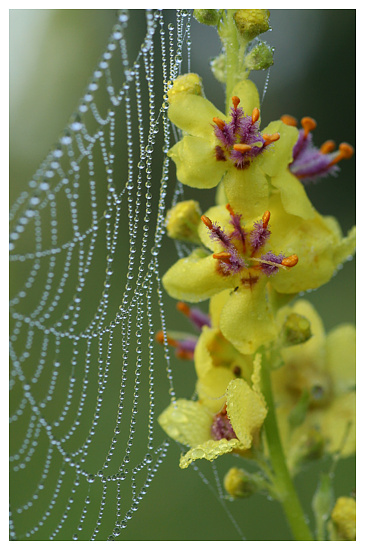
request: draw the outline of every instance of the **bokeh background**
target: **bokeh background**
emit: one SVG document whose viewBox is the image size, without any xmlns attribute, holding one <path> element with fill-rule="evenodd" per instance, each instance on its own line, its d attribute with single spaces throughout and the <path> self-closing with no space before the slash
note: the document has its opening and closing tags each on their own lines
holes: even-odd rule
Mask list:
<svg viewBox="0 0 365 550">
<path fill-rule="evenodd" d="M 57 139 L 74 111 L 117 19 L 115 10 L 10 10 L 10 190 L 11 202 L 21 193 Z M 315 142 L 318 146 L 328 139 L 349 142 L 355 146 L 355 10 L 270 10 L 272 30 L 263 36 L 275 50 L 275 63 L 270 72 L 267 89 L 262 106 L 263 125 L 287 112 L 295 117 L 310 116 L 316 119 Z M 164 463 L 160 468 L 137 512 L 123 532 L 124 540 L 237 540 L 238 535 L 220 503 L 192 469 L 182 471 L 177 467 L 180 449 L 172 443 Z M 336 215 L 345 233 L 355 222 L 355 161 L 342 162 L 340 177 L 324 179 L 307 189 L 311 199 L 320 213 Z M 307 296 L 319 311 L 328 330 L 342 322 L 355 322 L 355 260 L 346 264 L 328 284 Z M 286 540 L 290 536 L 279 506 L 255 495 L 248 501 L 236 502 L 228 506 L 248 540 L 255 540 L 259 533 L 262 540 Z M 206 96 L 222 109 L 225 95 L 209 70 L 209 60 L 220 52 L 220 45 L 214 29 L 202 26 L 193 21 L 191 70 L 203 76 Z M 354 458 L 339 462 L 336 478 L 336 493 L 348 494 L 355 487 Z M 307 510 L 316 485 L 318 472 L 326 466 L 317 462 L 299 476 L 297 481 Z M 179 396 L 191 397 L 194 380 L 191 368 L 182 374 L 180 365 L 175 365 L 175 388 Z M 140 12 L 135 14 L 131 35 L 137 46 L 143 38 L 143 10 L 133 10 Z M 175 316 L 174 304 L 166 300 L 166 315 L 176 329 L 186 330 L 186 324 Z M 261 92 L 265 85 L 266 75 L 251 73 Z M 223 457 L 219 465 L 221 476 L 231 464 L 230 457 Z M 170 266 L 169 253 L 161 257 L 161 272 Z M 166 250 L 173 250 L 170 243 L 166 243 Z M 173 10 L 166 15 L 174 18 Z M 187 198 L 194 195 L 187 191 Z"/>
</svg>

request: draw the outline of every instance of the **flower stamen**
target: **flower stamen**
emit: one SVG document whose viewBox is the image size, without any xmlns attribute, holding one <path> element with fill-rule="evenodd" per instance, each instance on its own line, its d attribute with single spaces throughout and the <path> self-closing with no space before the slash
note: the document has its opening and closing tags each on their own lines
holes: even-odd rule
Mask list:
<svg viewBox="0 0 365 550">
<path fill-rule="evenodd" d="M 252 122 L 253 124 L 258 121 L 260 117 L 260 113 L 259 109 L 255 107 L 253 110 L 252 115 Z"/>
<path fill-rule="evenodd" d="M 228 252 L 218 252 L 220 253 L 215 253 L 213 254 L 213 258 L 226 263 L 229 264 L 231 263 L 231 254 Z"/>
<path fill-rule="evenodd" d="M 267 146 L 276 141 L 280 139 L 280 134 L 276 132 L 277 133 L 271 134 L 263 134 L 262 136 L 264 140 L 264 146 Z"/>
<path fill-rule="evenodd" d="M 303 117 L 301 120 L 301 124 L 303 128 L 304 132 L 304 137 L 306 138 L 310 132 L 316 128 L 317 127 L 317 123 L 316 122 L 313 118 L 309 117 Z"/>
<path fill-rule="evenodd" d="M 252 148 L 250 145 L 246 144 L 235 144 L 233 147 L 234 150 L 239 152 L 241 153 L 245 153 L 251 150 Z"/>
<path fill-rule="evenodd" d="M 213 117 L 213 122 L 217 125 L 220 130 L 223 130 L 225 127 L 226 123 L 221 119 L 217 117 Z"/>
<path fill-rule="evenodd" d="M 233 96 L 232 98 L 232 102 L 235 110 L 238 106 L 240 102 L 240 98 L 236 97 L 238 96 Z"/>
<path fill-rule="evenodd" d="M 201 220 L 206 226 L 209 230 L 212 230 L 213 226 L 213 224 L 211 220 L 207 216 L 203 215 L 201 216 Z"/>
<path fill-rule="evenodd" d="M 327 154 L 333 152 L 335 148 L 335 142 L 332 140 L 326 140 L 328 141 L 324 142 L 320 148 L 320 153 L 325 154 Z"/>
<path fill-rule="evenodd" d="M 290 115 L 284 115 L 281 117 L 281 121 L 286 125 L 296 127 L 298 123 L 296 118 Z"/>
<path fill-rule="evenodd" d="M 354 151 L 353 147 L 349 144 L 344 142 L 339 145 L 339 152 L 336 157 L 335 157 L 328 166 L 332 166 L 336 164 L 341 160 L 343 159 L 347 159 L 351 158 L 354 153 Z"/>
<path fill-rule="evenodd" d="M 287 267 L 294 267 L 298 262 L 298 256 L 294 254 L 295 255 L 292 255 L 283 259 L 281 263 L 282 266 Z"/>
</svg>

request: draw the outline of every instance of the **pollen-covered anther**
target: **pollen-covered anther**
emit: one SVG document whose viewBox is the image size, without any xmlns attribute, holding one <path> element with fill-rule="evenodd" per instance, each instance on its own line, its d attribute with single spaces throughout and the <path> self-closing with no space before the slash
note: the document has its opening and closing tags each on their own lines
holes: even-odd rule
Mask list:
<svg viewBox="0 0 365 550">
<path fill-rule="evenodd" d="M 239 152 L 241 153 L 245 153 L 251 150 L 252 148 L 250 145 L 246 144 L 235 144 L 233 147 L 234 150 Z"/>
<path fill-rule="evenodd" d="M 298 123 L 296 118 L 290 115 L 284 115 L 281 117 L 281 121 L 286 125 L 296 127 Z"/>
<path fill-rule="evenodd" d="M 285 258 L 281 261 L 281 265 L 285 267 L 294 267 L 298 262 L 298 256 L 295 254 Z"/>
<path fill-rule="evenodd" d="M 336 146 L 335 147 L 335 142 L 332 140 L 326 140 L 328 141 L 324 142 L 320 148 L 320 152 L 323 154 L 327 154 L 333 152 Z"/>
<path fill-rule="evenodd" d="M 344 159 L 348 159 L 352 157 L 354 153 L 354 148 L 349 144 L 344 142 L 339 145 L 339 151 L 337 155 L 332 161 L 329 166 L 331 166 L 338 163 L 339 161 Z"/>
<path fill-rule="evenodd" d="M 209 217 L 202 215 L 201 218 L 201 220 L 207 228 L 211 230 L 213 226 L 213 224 Z"/>
<path fill-rule="evenodd" d="M 223 120 L 217 117 L 213 117 L 213 122 L 217 125 L 220 130 L 223 130 L 225 128 L 225 124 L 226 124 Z"/>
<path fill-rule="evenodd" d="M 240 102 L 240 98 L 236 97 L 238 96 L 233 96 L 232 98 L 232 102 L 235 109 L 237 109 L 238 106 Z"/>
<path fill-rule="evenodd" d="M 259 109 L 255 107 L 253 110 L 252 115 L 252 123 L 254 123 L 258 121 L 260 117 L 260 113 Z"/>
<path fill-rule="evenodd" d="M 231 259 L 231 254 L 227 252 L 221 252 L 213 254 L 213 258 L 224 262 L 226 263 L 230 263 Z"/>
<path fill-rule="evenodd" d="M 270 211 L 265 211 L 265 212 L 262 218 L 263 226 L 263 228 L 267 228 L 269 221 L 271 216 Z"/>
<path fill-rule="evenodd" d="M 276 132 L 277 133 L 271 134 L 263 134 L 262 136 L 264 140 L 264 144 L 265 146 L 269 145 L 274 142 L 280 139 L 280 134 Z"/>
<path fill-rule="evenodd" d="M 309 117 L 303 117 L 301 120 L 301 124 L 303 128 L 305 137 L 307 137 L 309 133 L 317 127 L 317 123 L 316 122 L 313 118 Z"/>
</svg>

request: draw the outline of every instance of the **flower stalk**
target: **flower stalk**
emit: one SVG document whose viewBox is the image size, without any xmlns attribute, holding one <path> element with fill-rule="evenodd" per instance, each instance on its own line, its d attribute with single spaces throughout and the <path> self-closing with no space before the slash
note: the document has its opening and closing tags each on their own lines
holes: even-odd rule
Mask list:
<svg viewBox="0 0 365 550">
<path fill-rule="evenodd" d="M 294 485 L 287 466 L 285 456 L 280 437 L 277 421 L 271 382 L 270 362 L 264 353 L 263 355 L 261 377 L 263 395 L 264 395 L 268 409 L 268 413 L 265 420 L 264 427 L 265 435 L 269 451 L 270 458 L 274 474 L 273 482 L 275 486 L 277 497 L 281 503 L 294 537 L 298 541 L 312 541 L 313 539 Z"/>
</svg>

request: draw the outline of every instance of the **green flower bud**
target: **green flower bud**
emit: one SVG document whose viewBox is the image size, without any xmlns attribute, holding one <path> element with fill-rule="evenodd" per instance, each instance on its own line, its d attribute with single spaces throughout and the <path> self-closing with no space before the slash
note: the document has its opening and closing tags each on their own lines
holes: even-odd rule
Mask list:
<svg viewBox="0 0 365 550">
<path fill-rule="evenodd" d="M 169 237 L 175 239 L 187 241 L 194 243 L 200 243 L 200 239 L 198 235 L 197 230 L 201 217 L 201 211 L 198 202 L 191 200 L 187 200 L 176 204 L 167 214 L 167 223 L 166 221 L 167 232 Z"/>
<path fill-rule="evenodd" d="M 291 346 L 295 345 L 302 344 L 311 338 L 311 328 L 310 323 L 307 318 L 303 316 L 296 313 L 292 313 L 287 317 L 282 329 L 281 337 L 282 339 L 282 346 Z"/>
<path fill-rule="evenodd" d="M 270 47 L 266 42 L 262 42 L 257 45 L 250 51 L 246 57 L 245 62 L 247 69 L 252 70 L 264 70 L 269 68 L 274 62 L 273 57 L 274 49 Z"/>
<path fill-rule="evenodd" d="M 211 61 L 211 69 L 216 79 L 220 82 L 225 83 L 226 81 L 226 58 L 225 54 L 221 54 L 215 58 Z"/>
<path fill-rule="evenodd" d="M 220 17 L 218 10 L 214 9 L 194 9 L 194 10 L 193 14 L 195 19 L 199 22 L 206 25 L 215 26 L 218 24 Z"/>
<path fill-rule="evenodd" d="M 350 497 L 339 497 L 336 502 L 331 514 L 332 523 L 331 536 L 332 541 L 356 541 L 356 502 L 354 498 Z"/>
<path fill-rule="evenodd" d="M 241 9 L 236 12 L 234 16 L 237 28 L 240 33 L 245 39 L 250 41 L 259 35 L 269 30 L 269 19 L 270 13 L 268 10 L 254 9 Z"/>
<path fill-rule="evenodd" d="M 189 73 L 182 75 L 175 79 L 172 86 L 167 93 L 170 105 L 174 100 L 178 94 L 183 93 L 202 96 L 203 90 L 201 78 L 197 74 L 193 73 Z"/>
<path fill-rule="evenodd" d="M 246 498 L 250 496 L 256 492 L 257 488 L 256 484 L 248 473 L 243 470 L 238 468 L 232 467 L 227 473 L 224 478 L 224 485 L 225 489 L 230 496 L 234 498 Z"/>
</svg>

